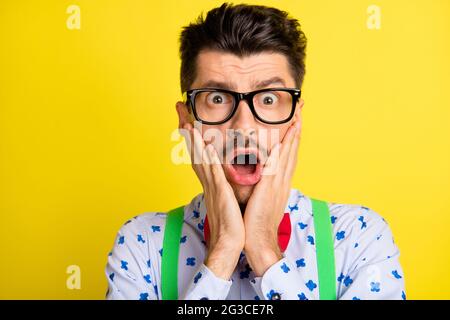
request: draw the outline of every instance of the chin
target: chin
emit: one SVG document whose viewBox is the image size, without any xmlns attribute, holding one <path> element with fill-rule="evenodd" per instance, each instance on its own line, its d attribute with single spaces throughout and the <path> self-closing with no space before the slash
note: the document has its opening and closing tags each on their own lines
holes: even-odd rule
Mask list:
<svg viewBox="0 0 450 320">
<path fill-rule="evenodd" d="M 236 198 L 239 204 L 242 205 L 246 205 L 253 191 L 254 187 L 254 185 L 241 185 L 231 184 L 233 190 Z"/>
</svg>

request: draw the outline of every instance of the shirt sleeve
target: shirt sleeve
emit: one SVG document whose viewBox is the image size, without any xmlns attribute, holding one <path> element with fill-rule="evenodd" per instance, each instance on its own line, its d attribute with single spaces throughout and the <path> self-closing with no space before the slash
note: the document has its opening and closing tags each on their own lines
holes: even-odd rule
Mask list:
<svg viewBox="0 0 450 320">
<path fill-rule="evenodd" d="M 108 289 L 106 295 L 106 299 L 111 300 L 155 300 L 159 299 L 158 288 L 154 272 L 155 268 L 148 254 L 148 245 L 150 245 L 148 235 L 144 232 L 139 232 L 132 221 L 126 224 L 119 230 L 112 250 L 109 254 L 105 271 L 108 283 Z"/>
<path fill-rule="evenodd" d="M 357 300 L 368 299 L 372 300 L 377 299 L 383 300 L 406 299 L 404 277 L 399 258 L 400 253 L 395 243 L 390 229 L 386 221 L 376 213 L 370 209 L 366 208 L 366 214 L 362 215 L 357 218 L 358 223 L 356 226 L 354 241 L 349 249 L 355 251 L 353 261 L 347 271 L 347 274 L 342 273 L 337 275 L 338 287 L 338 299 Z"/>
<path fill-rule="evenodd" d="M 181 296 L 181 300 L 225 300 L 230 290 L 232 284 L 232 280 L 226 280 L 216 276 L 204 263 L 202 263 L 195 274 L 190 283 L 187 287 L 186 292 Z"/>
<path fill-rule="evenodd" d="M 302 275 L 287 257 L 283 254 L 283 258 L 266 270 L 262 277 L 256 277 L 250 281 L 253 287 L 258 294 L 259 297 L 262 297 L 266 300 L 272 300 L 274 296 L 278 294 L 281 300 L 306 300 L 313 299 L 311 293 L 318 285 L 312 280 L 305 280 Z"/>
</svg>

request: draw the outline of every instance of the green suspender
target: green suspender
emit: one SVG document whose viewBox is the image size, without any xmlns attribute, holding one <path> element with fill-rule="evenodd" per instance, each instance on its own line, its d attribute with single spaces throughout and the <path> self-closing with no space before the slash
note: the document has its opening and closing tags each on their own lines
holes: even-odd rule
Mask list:
<svg viewBox="0 0 450 320">
<path fill-rule="evenodd" d="M 162 300 L 178 300 L 178 268 L 179 250 L 184 214 L 184 205 L 170 211 L 167 216 L 166 220 L 163 244 L 163 250 L 161 266 L 161 282 Z"/>
<path fill-rule="evenodd" d="M 330 215 L 327 203 L 323 201 L 311 198 L 315 230 L 316 254 L 319 286 L 319 296 L 321 300 L 336 300 L 336 281 L 335 270 L 334 247 L 333 235 Z"/>
<path fill-rule="evenodd" d="M 323 201 L 311 198 L 314 222 L 317 264 L 319 283 L 319 296 L 321 300 L 336 300 L 336 283 L 333 234 L 331 224 L 330 216 L 327 203 Z M 163 300 L 174 300 L 178 299 L 178 262 L 179 250 L 184 213 L 184 208 L 183 206 L 170 211 L 167 217 L 164 235 L 163 250 L 161 269 L 161 287 Z"/>
</svg>

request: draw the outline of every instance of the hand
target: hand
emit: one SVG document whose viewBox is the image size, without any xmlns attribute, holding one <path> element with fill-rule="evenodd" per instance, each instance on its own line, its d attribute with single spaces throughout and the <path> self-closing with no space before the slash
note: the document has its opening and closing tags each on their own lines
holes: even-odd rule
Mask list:
<svg viewBox="0 0 450 320">
<path fill-rule="evenodd" d="M 262 276 L 269 267 L 281 259 L 282 255 L 278 243 L 278 227 L 281 222 L 291 189 L 291 182 L 297 160 L 297 153 L 300 137 L 301 126 L 300 121 L 296 119 L 286 133 L 281 144 L 278 144 L 273 147 L 267 160 L 264 165 L 262 178 L 257 184 L 247 204 L 244 216 L 244 221 L 246 238 L 244 248 L 248 262 L 257 276 Z M 275 167 L 277 171 L 273 174 L 268 174 L 267 170 L 274 170 Z"/>
<path fill-rule="evenodd" d="M 227 280 L 230 278 L 238 262 L 240 254 L 244 247 L 245 239 L 245 231 L 241 211 L 231 186 L 228 182 L 226 178 L 216 150 L 213 144 L 206 145 L 199 131 L 188 123 L 183 128 L 189 132 L 189 139 L 186 139 L 191 156 L 193 168 L 201 183 L 203 188 L 210 232 L 210 236 L 207 256 L 205 260 L 205 265 L 217 276 Z"/>
</svg>

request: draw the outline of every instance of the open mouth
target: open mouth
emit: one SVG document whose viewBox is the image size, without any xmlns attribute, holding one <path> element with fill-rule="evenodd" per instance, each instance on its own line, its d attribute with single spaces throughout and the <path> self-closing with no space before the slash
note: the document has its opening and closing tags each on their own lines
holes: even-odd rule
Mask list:
<svg viewBox="0 0 450 320">
<path fill-rule="evenodd" d="M 232 162 L 232 164 L 237 173 L 245 175 L 246 174 L 252 174 L 256 171 L 256 167 L 258 163 L 258 159 L 256 155 L 252 153 L 248 154 L 240 154 L 235 157 Z"/>
<path fill-rule="evenodd" d="M 257 150 L 248 150 L 242 149 L 240 150 L 235 150 L 233 154 L 234 156 L 229 164 L 225 165 L 227 171 L 230 179 L 233 182 L 240 185 L 254 185 L 260 180 L 261 176 L 261 169 L 260 158 Z"/>
</svg>

